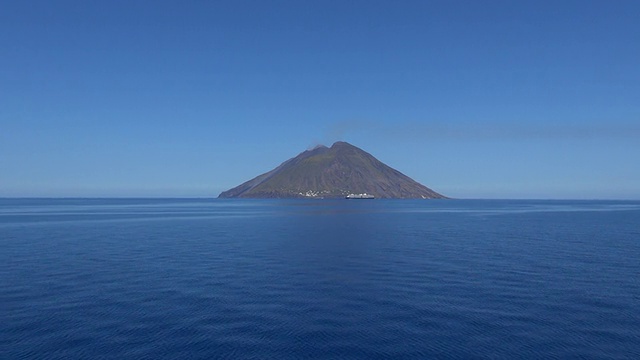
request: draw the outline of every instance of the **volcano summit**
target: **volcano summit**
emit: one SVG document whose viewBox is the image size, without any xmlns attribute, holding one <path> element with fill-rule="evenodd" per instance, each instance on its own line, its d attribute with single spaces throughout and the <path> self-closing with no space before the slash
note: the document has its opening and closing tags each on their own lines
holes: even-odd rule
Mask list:
<svg viewBox="0 0 640 360">
<path fill-rule="evenodd" d="M 286 161 L 274 169 L 227 191 L 221 193 L 218 198 L 343 198 L 350 194 L 370 194 L 378 198 L 402 198 L 441 199 L 446 197 L 437 193 L 396 170 L 384 164 L 368 153 L 346 142 L 336 142 L 330 148 L 321 145 L 311 150 L 304 151 L 297 156 Z"/>
</svg>

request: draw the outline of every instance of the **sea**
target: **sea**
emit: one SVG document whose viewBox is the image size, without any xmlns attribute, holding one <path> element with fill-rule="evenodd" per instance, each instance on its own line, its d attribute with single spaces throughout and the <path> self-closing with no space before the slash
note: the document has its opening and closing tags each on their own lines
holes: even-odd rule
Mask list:
<svg viewBox="0 0 640 360">
<path fill-rule="evenodd" d="M 428 200 L 254 200 L 232 199 L 0 199 L 0 359 L 485 359 L 640 359 L 640 201 Z"/>
</svg>

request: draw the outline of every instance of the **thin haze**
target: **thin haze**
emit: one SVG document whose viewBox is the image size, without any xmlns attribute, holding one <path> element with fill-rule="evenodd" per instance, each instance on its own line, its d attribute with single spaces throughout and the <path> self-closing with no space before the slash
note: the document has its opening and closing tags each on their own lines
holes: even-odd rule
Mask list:
<svg viewBox="0 0 640 360">
<path fill-rule="evenodd" d="M 362 148 L 388 164 L 444 195 L 461 198 L 640 198 L 640 128 L 640 40 L 640 1 L 475 1 L 219 1 L 60 1 L 3 1 L 0 8 L 0 196 L 213 196 L 272 168 L 309 147 L 344 140 Z"/>
<path fill-rule="evenodd" d="M 514 122 L 504 123 L 459 124 L 430 121 L 403 122 L 401 121 L 343 120 L 332 124 L 327 129 L 325 139 L 329 142 L 341 140 L 357 134 L 362 134 L 366 136 L 375 136 L 395 141 L 436 140 L 471 140 L 475 141 L 510 140 L 555 140 L 559 141 L 582 140 L 607 140 L 636 142 L 640 140 L 640 119 L 635 123 L 624 124 L 603 122 L 598 124 L 565 124 L 561 123 L 549 124 L 523 123 Z"/>
</svg>

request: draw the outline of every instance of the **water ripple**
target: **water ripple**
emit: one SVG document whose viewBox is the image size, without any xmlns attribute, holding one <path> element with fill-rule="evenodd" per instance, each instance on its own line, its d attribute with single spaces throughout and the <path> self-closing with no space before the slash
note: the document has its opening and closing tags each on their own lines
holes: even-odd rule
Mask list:
<svg viewBox="0 0 640 360">
<path fill-rule="evenodd" d="M 99 359 L 236 358 L 338 358 L 343 359 L 398 358 L 640 358 L 640 302 L 639 264 L 640 204 L 633 202 L 398 202 L 212 201 L 76 200 L 57 202 L 53 200 L 0 202 L 0 318 L 2 358 L 95 358 Z"/>
</svg>

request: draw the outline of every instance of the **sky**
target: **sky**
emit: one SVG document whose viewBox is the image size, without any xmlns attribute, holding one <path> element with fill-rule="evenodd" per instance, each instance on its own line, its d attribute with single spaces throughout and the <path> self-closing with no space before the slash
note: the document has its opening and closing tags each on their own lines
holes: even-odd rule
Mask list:
<svg viewBox="0 0 640 360">
<path fill-rule="evenodd" d="M 0 0 L 0 197 L 213 197 L 316 145 L 346 140 L 423 184 L 447 196 L 459 198 L 640 199 L 640 1 L 596 1 L 473 1 L 341 1 L 134 1 L 36 1 Z"/>
</svg>

